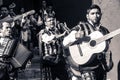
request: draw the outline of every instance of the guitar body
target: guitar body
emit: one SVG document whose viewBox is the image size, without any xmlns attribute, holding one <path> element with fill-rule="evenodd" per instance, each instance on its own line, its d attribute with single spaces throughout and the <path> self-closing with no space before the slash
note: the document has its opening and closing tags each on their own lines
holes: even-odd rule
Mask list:
<svg viewBox="0 0 120 80">
<path fill-rule="evenodd" d="M 94 46 L 90 46 L 90 42 L 93 40 L 95 40 L 104 36 L 103 35 L 101 32 L 97 31 L 96 31 L 94 32 L 89 35 L 91 39 L 89 42 L 83 42 L 80 44 L 73 45 L 69 46 L 69 49 L 71 57 L 75 63 L 80 64 L 78 65 L 82 65 L 88 62 L 92 56 L 93 54 L 97 54 L 105 50 L 106 46 L 106 42 L 104 41 Z"/>
</svg>

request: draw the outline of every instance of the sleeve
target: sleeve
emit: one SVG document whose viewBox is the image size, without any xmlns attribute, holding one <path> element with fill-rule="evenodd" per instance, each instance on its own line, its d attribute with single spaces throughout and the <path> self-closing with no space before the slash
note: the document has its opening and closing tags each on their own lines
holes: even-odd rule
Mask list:
<svg viewBox="0 0 120 80">
<path fill-rule="evenodd" d="M 114 63 L 113 65 L 112 54 L 112 53 L 109 49 L 106 53 L 105 51 L 105 56 L 103 57 L 105 57 L 102 62 L 103 64 L 103 68 L 104 66 L 105 71 L 109 72 L 113 67 Z"/>
<path fill-rule="evenodd" d="M 39 54 L 42 55 L 42 36 L 41 38 L 43 30 L 42 29 L 39 33 L 38 39 L 39 47 Z"/>
<path fill-rule="evenodd" d="M 50 35 L 50 36 L 47 34 L 45 32 L 42 36 L 42 41 L 46 43 L 48 43 L 54 39 L 55 37 L 55 35 Z"/>
<path fill-rule="evenodd" d="M 75 31 L 73 31 L 67 36 L 63 39 L 63 45 L 66 47 L 70 45 L 76 40 L 75 35 L 77 31 L 73 30 Z"/>
<path fill-rule="evenodd" d="M 82 33 L 81 28 L 80 24 L 79 24 L 73 28 L 72 28 L 71 32 L 68 34 L 69 35 L 65 37 L 63 41 L 63 46 L 67 47 L 74 43 L 76 40 L 81 38 L 83 37 L 79 35 L 83 35 L 83 31 Z"/>
</svg>

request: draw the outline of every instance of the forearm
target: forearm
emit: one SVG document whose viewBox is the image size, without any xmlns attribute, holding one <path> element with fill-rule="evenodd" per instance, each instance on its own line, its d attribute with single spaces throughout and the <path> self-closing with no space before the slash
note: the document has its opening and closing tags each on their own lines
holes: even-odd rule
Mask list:
<svg viewBox="0 0 120 80">
<path fill-rule="evenodd" d="M 107 72 L 108 72 L 112 69 L 114 64 L 113 63 L 112 56 L 112 52 L 111 51 L 107 51 L 106 53 L 105 51 L 105 58 L 103 62 L 104 67 Z"/>
<path fill-rule="evenodd" d="M 70 46 L 76 39 L 75 36 L 76 31 L 72 31 L 69 35 L 65 37 L 63 41 L 63 45 L 66 47 Z"/>
<path fill-rule="evenodd" d="M 112 53 L 113 52 L 109 51 L 106 57 L 107 67 L 108 65 L 108 71 L 110 71 L 111 70 L 113 66 Z"/>
</svg>

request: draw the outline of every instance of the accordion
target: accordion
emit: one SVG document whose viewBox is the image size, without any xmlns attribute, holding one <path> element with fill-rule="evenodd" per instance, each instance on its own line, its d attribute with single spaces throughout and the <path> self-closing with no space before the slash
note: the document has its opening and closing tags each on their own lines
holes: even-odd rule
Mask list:
<svg viewBox="0 0 120 80">
<path fill-rule="evenodd" d="M 1 58 L 5 58 L 5 59 L 10 61 L 10 62 L 14 68 L 24 68 L 27 62 L 31 57 L 32 55 L 31 51 L 30 51 L 22 44 L 17 41 L 20 41 L 16 39 L 10 40 L 11 39 L 6 39 L 2 41 L 0 41 L 1 42 L 3 43 L 0 45 L 0 54 Z"/>
<path fill-rule="evenodd" d="M 32 55 L 31 51 L 28 50 L 23 44 L 19 43 L 17 46 L 13 56 L 10 58 L 10 61 L 14 68 L 19 68 L 24 69 L 28 61 L 31 59 Z"/>
<path fill-rule="evenodd" d="M 15 49 L 17 45 L 17 42 L 19 42 L 15 39 L 9 40 L 11 39 L 4 39 L 0 45 L 0 56 L 5 57 L 12 57 Z"/>
</svg>

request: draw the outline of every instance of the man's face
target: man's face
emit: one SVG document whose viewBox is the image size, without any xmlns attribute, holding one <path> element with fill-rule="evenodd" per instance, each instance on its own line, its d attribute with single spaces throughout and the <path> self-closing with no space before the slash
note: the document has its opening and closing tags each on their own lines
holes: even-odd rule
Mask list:
<svg viewBox="0 0 120 80">
<path fill-rule="evenodd" d="M 5 36 L 3 37 L 10 36 L 11 36 L 11 27 L 9 23 L 5 22 L 2 23 L 2 28 L 1 33 Z"/>
<path fill-rule="evenodd" d="M 1 9 L 1 13 L 3 16 L 7 16 L 9 12 L 7 8 L 6 7 L 2 7 Z"/>
<path fill-rule="evenodd" d="M 45 23 L 46 27 L 52 28 L 52 26 L 53 28 L 55 24 L 54 20 L 55 22 L 54 18 L 47 18 Z"/>
<path fill-rule="evenodd" d="M 101 12 L 97 9 L 91 9 L 87 15 L 88 22 L 89 21 L 93 23 L 91 24 L 98 24 L 100 22 L 101 18 Z"/>
</svg>

